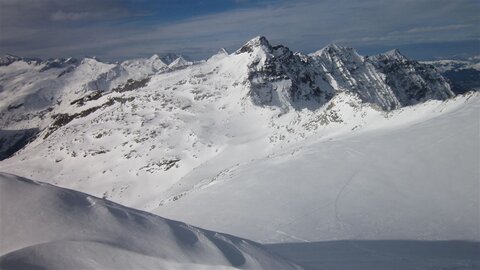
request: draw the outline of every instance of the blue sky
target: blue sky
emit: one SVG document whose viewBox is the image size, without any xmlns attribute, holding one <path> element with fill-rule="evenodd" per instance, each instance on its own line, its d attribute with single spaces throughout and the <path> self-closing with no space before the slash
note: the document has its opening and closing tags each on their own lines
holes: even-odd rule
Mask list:
<svg viewBox="0 0 480 270">
<path fill-rule="evenodd" d="M 180 53 L 195 59 L 206 58 L 223 46 L 232 52 L 254 36 L 264 35 L 274 44 L 283 44 L 295 51 L 307 53 L 315 51 L 332 42 L 354 47 L 362 54 L 371 55 L 397 47 L 406 55 L 416 59 L 467 57 L 480 54 L 480 1 L 476 0 L 310 0 L 287 1 L 257 0 L 160 0 L 156 1 L 136 0 L 0 0 L 0 53 L 43 58 L 96 56 L 109 61 L 148 56 L 154 53 Z"/>
</svg>

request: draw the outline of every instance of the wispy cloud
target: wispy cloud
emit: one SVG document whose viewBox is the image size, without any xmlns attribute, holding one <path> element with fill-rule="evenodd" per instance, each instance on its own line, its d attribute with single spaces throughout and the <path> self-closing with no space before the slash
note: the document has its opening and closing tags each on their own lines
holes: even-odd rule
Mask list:
<svg viewBox="0 0 480 270">
<path fill-rule="evenodd" d="M 51 14 L 51 20 L 56 21 L 74 21 L 92 19 L 98 19 L 102 17 L 103 15 L 102 13 L 86 12 L 65 12 L 61 10 L 60 10 Z"/>
<path fill-rule="evenodd" d="M 407 33 L 423 33 L 434 32 L 443 31 L 456 30 L 471 27 L 474 25 L 470 24 L 452 24 L 452 25 L 432 26 L 430 26 L 416 27 L 408 30 Z"/>
</svg>

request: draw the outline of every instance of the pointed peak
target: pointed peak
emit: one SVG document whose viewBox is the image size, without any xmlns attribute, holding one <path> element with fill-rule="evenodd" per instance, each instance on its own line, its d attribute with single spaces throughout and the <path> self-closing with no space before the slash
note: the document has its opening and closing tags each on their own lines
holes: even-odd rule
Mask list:
<svg viewBox="0 0 480 270">
<path fill-rule="evenodd" d="M 83 58 L 80 64 L 86 64 L 93 65 L 99 63 L 103 63 L 95 56 L 91 56 L 93 57 L 88 56 L 84 58 Z"/>
<path fill-rule="evenodd" d="M 192 62 L 187 61 L 184 57 L 180 56 L 168 65 L 169 68 L 177 68 L 187 66 L 192 64 Z"/>
<path fill-rule="evenodd" d="M 309 56 L 327 56 L 331 57 L 335 56 L 335 57 L 339 56 L 343 57 L 347 57 L 361 61 L 363 58 L 354 48 L 337 44 L 336 43 L 332 43 L 313 53 L 309 54 Z"/>
<path fill-rule="evenodd" d="M 175 63 L 184 63 L 188 61 L 182 56 L 180 55 L 170 64 Z"/>
<path fill-rule="evenodd" d="M 230 54 L 228 52 L 225 48 L 221 48 L 217 53 L 211 56 L 208 60 L 208 61 L 222 59 L 225 57 L 226 57 Z"/>
<path fill-rule="evenodd" d="M 9 54 L 5 54 L 4 56 L 0 57 L 0 66 L 7 66 L 16 61 L 18 61 L 22 59 L 21 57 Z"/>
<path fill-rule="evenodd" d="M 148 65 L 152 65 L 152 69 L 153 68 L 157 70 L 163 69 L 164 67 L 168 66 L 162 59 L 158 54 L 154 54 L 146 61 L 150 64 Z"/>
<path fill-rule="evenodd" d="M 391 60 L 406 61 L 409 59 L 402 55 L 398 49 L 394 49 L 374 56 L 372 56 L 372 59 L 381 60 Z"/>
<path fill-rule="evenodd" d="M 218 52 L 217 51 L 216 55 L 229 55 L 229 52 L 224 48 L 220 48 Z"/>
<path fill-rule="evenodd" d="M 101 62 L 101 60 L 96 56 L 87 56 L 83 59 L 95 60 L 93 61 Z"/>
<path fill-rule="evenodd" d="M 344 46 L 334 43 L 330 43 L 321 49 L 309 55 L 318 56 L 319 56 L 326 53 L 329 54 L 341 52 L 353 52 L 357 54 L 356 50 L 353 48 Z"/>
<path fill-rule="evenodd" d="M 336 43 L 332 43 L 328 44 L 328 45 L 323 48 L 325 49 L 341 50 L 347 49 L 347 47 L 340 45 Z"/>
<path fill-rule="evenodd" d="M 250 40 L 246 43 L 239 49 L 234 53 L 238 54 L 246 52 L 251 52 L 256 48 L 262 47 L 267 49 L 271 49 L 271 46 L 268 40 L 263 36 L 258 36 Z"/>
<path fill-rule="evenodd" d="M 406 59 L 406 58 L 399 50 L 395 48 L 395 49 L 388 51 L 382 54 L 382 55 L 387 57 L 388 58 L 402 59 Z"/>
<path fill-rule="evenodd" d="M 7 66 L 11 64 L 12 63 L 19 61 L 23 61 L 29 64 L 38 64 L 42 62 L 42 59 L 35 57 L 22 57 L 10 54 L 6 54 L 2 57 L 0 57 L 0 66 Z"/>
<path fill-rule="evenodd" d="M 331 43 L 322 49 L 323 51 L 332 52 L 355 52 L 357 51 L 353 48 L 346 46 L 340 45 L 335 43 Z"/>
<path fill-rule="evenodd" d="M 21 59 L 21 57 L 15 55 L 9 54 L 8 53 L 6 54 L 0 58 L 4 59 Z"/>
<path fill-rule="evenodd" d="M 259 45 L 270 46 L 270 44 L 266 37 L 264 36 L 257 36 L 251 39 L 251 40 L 246 43 L 249 44 L 253 44 L 258 46 Z"/>
<path fill-rule="evenodd" d="M 183 56 L 180 55 L 175 53 L 165 53 L 167 54 L 162 54 L 162 56 L 160 58 L 161 61 L 168 65 L 170 64 L 179 58 Z"/>
<path fill-rule="evenodd" d="M 160 58 L 161 57 L 157 54 L 153 54 L 149 59 L 150 60 L 159 60 Z"/>
</svg>

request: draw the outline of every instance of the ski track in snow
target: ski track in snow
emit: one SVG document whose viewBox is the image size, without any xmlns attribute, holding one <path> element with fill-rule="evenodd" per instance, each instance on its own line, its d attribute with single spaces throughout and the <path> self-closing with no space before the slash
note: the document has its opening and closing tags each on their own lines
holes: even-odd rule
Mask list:
<svg viewBox="0 0 480 270">
<path fill-rule="evenodd" d="M 343 193 L 352 182 L 354 181 L 356 173 L 355 172 L 341 188 L 339 192 L 337 194 L 334 201 L 334 207 L 335 221 L 339 228 L 339 233 L 345 232 L 346 230 L 346 223 L 341 220 L 339 207 L 340 199 Z M 352 226 L 350 223 L 348 226 Z M 348 235 L 344 235 L 344 237 L 346 236 Z"/>
</svg>

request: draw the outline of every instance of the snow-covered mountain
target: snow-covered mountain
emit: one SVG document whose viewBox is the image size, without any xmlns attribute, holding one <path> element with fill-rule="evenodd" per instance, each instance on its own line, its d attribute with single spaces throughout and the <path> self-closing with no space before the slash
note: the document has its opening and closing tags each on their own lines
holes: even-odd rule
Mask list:
<svg viewBox="0 0 480 270">
<path fill-rule="evenodd" d="M 6 174 L 0 174 L 0 214 L 2 218 L 0 230 L 0 269 L 16 269 L 239 269 L 299 269 L 301 268 L 269 252 L 259 244 L 233 236 L 205 230 L 181 222 L 165 219 L 155 215 L 126 207 L 82 193 L 53 186 Z"/>
<path fill-rule="evenodd" d="M 11 56 L 6 56 L 1 59 L 0 76 L 2 101 L 0 105 L 2 120 L 0 124 L 2 128 L 10 128 L 27 125 L 24 118 L 33 118 L 43 116 L 49 112 L 49 116 L 67 110 L 71 102 L 94 92 L 109 92 L 130 80 L 140 80 L 148 78 L 155 74 L 169 72 L 196 64 L 209 66 L 217 62 L 232 62 L 242 57 L 244 63 L 234 72 L 239 76 L 247 76 L 245 82 L 253 102 L 259 105 L 274 105 L 285 108 L 292 107 L 299 109 L 305 106 L 317 108 L 340 92 L 349 92 L 359 96 L 362 101 L 379 105 L 384 109 L 389 110 L 431 99 L 445 99 L 453 95 L 447 83 L 431 66 L 408 60 L 396 50 L 372 57 L 362 57 L 353 49 L 332 44 L 310 55 L 293 54 L 286 46 L 271 46 L 265 37 L 257 37 L 250 41 L 230 56 L 224 49 L 206 62 L 189 62 L 179 55 L 174 61 L 172 55 L 167 55 L 165 62 L 157 55 L 144 59 L 136 59 L 114 64 L 104 63 L 95 58 L 86 58 L 81 61 L 73 59 L 56 59 L 44 61 Z M 43 129 L 48 122 L 39 125 L 42 119 L 35 119 L 30 126 Z M 228 56 L 228 60 L 218 59 L 221 55 Z"/>
<path fill-rule="evenodd" d="M 271 104 L 282 107 L 293 105 L 297 109 L 307 105 L 298 102 L 305 102 L 311 106 L 317 107 L 329 100 L 338 92 L 348 92 L 359 96 L 362 101 L 378 105 L 384 109 L 389 110 L 419 103 L 431 99 L 443 100 L 453 95 L 448 84 L 442 76 L 432 68 L 407 59 L 396 50 L 372 57 L 364 57 L 358 54 L 354 49 L 332 44 L 308 56 L 292 53 L 286 46 L 271 46 L 265 37 L 259 37 L 250 41 L 238 50 L 236 54 L 248 53 L 250 56 L 248 77 L 254 102 L 258 104 Z M 281 102 L 287 100 L 287 105 Z"/>
<path fill-rule="evenodd" d="M 294 53 L 282 45 L 273 46 L 265 37 L 256 37 L 231 54 L 222 50 L 205 61 L 191 62 L 181 59 L 167 63 L 157 56 L 111 64 L 88 58 L 79 62 L 43 70 L 42 64 L 16 60 L 0 68 L 0 127 L 2 156 L 14 155 L 0 162 L 0 170 L 78 190 L 131 206 L 195 224 L 265 242 L 314 241 L 341 239 L 479 239 L 478 220 L 478 125 L 479 93 L 469 93 L 455 97 L 447 81 L 433 66 L 407 59 L 396 50 L 374 56 L 361 56 L 353 49 L 333 44 L 309 55 Z"/>
<path fill-rule="evenodd" d="M 480 59 L 478 56 L 463 60 L 448 60 L 426 61 L 421 63 L 432 65 L 446 78 L 447 78 L 452 87 L 452 91 L 458 94 L 462 94 L 466 92 L 474 90 L 476 91 L 480 90 Z"/>
<path fill-rule="evenodd" d="M 64 60 L 60 65 L 48 68 L 44 62 L 30 62 L 20 58 L 0 68 L 0 79 L 2 84 L 0 128 L 12 136 L 2 138 L 2 149 L 9 154 L 29 143 L 19 154 L 0 165 L 8 171 L 22 168 L 23 174 L 34 178 L 65 179 L 62 172 L 84 170 L 87 163 L 92 173 L 84 174 L 81 186 L 93 186 L 85 190 L 121 201 L 125 189 L 139 189 L 132 194 L 144 196 L 142 185 L 154 185 L 149 196 L 153 196 L 161 192 L 200 164 L 222 153 L 225 147 L 230 148 L 240 138 L 249 142 L 249 136 L 262 143 L 266 152 L 281 141 L 297 141 L 316 134 L 325 126 L 331 127 L 335 125 L 360 128 L 368 115 L 381 115 L 392 109 L 419 103 L 429 99 L 445 99 L 453 95 L 444 79 L 433 68 L 408 60 L 396 51 L 372 57 L 362 57 L 353 49 L 332 44 L 311 55 L 294 54 L 287 47 L 271 45 L 265 37 L 258 37 L 251 40 L 231 55 L 223 49 L 206 61 L 193 63 L 179 57 L 168 65 L 157 55 L 147 59 L 137 59 L 115 64 L 104 63 L 94 58 L 86 58 L 81 61 Z M 95 180 L 111 173 L 116 179 L 113 184 Z M 146 181 L 125 184 L 140 175 L 144 175 Z M 74 187 L 80 182 L 68 180 L 67 186 Z M 158 183 L 158 177 L 169 180 Z M 46 159 L 52 162 L 37 162 Z"/>
<path fill-rule="evenodd" d="M 426 64 L 427 64 L 435 66 L 436 69 L 442 73 L 453 70 L 475 69 L 480 71 L 480 57 L 476 56 L 478 57 L 473 57 L 468 59 L 462 60 L 441 60 L 425 61 L 420 62 Z"/>
</svg>

